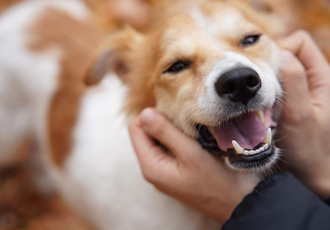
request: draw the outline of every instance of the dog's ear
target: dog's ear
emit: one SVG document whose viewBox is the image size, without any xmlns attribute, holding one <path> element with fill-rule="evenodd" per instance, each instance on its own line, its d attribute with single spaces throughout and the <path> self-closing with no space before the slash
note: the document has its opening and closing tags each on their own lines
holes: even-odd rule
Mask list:
<svg viewBox="0 0 330 230">
<path fill-rule="evenodd" d="M 143 35 L 134 30 L 130 28 L 128 28 L 123 31 L 114 35 L 111 35 L 104 44 L 100 47 L 96 53 L 95 57 L 86 72 L 85 79 L 85 83 L 88 85 L 92 85 L 97 83 L 101 81 L 107 73 L 112 72 L 119 76 L 125 82 L 125 75 L 130 71 L 132 64 L 134 53 L 140 43 L 143 39 Z"/>
</svg>

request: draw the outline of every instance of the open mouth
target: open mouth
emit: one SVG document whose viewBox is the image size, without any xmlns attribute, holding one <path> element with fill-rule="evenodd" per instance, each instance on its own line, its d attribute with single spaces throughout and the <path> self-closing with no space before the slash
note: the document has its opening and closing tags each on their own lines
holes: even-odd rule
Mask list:
<svg viewBox="0 0 330 230">
<path fill-rule="evenodd" d="M 275 146 L 272 140 L 272 130 L 276 128 L 276 123 L 273 119 L 273 113 L 271 109 L 245 113 L 237 117 L 230 119 L 218 126 L 212 127 L 208 127 L 204 125 L 196 125 L 199 132 L 199 136 L 198 140 L 202 147 L 215 156 L 224 156 L 228 157 L 229 162 L 234 168 L 245 169 L 254 169 L 263 167 L 269 163 L 273 162 L 276 157 L 275 154 Z"/>
</svg>

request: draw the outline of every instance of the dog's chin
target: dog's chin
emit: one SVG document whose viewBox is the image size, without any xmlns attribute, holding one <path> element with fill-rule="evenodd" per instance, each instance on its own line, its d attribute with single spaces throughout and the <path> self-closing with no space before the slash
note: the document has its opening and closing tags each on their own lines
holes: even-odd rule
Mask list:
<svg viewBox="0 0 330 230">
<path fill-rule="evenodd" d="M 199 135 L 197 139 L 201 146 L 206 150 L 213 155 L 217 157 L 224 157 L 226 163 L 228 167 L 234 170 L 241 170 L 256 171 L 261 172 L 271 167 L 277 161 L 279 153 L 278 149 L 276 148 L 272 138 L 276 125 L 270 125 L 264 128 L 267 130 L 265 138 L 259 142 L 255 142 L 251 145 L 245 145 L 245 149 L 233 139 L 231 146 L 229 146 L 228 139 L 224 149 L 224 141 L 219 141 L 226 133 L 221 134 L 217 134 L 218 131 L 213 131 L 219 129 L 223 132 L 229 130 L 220 126 L 220 128 L 210 127 L 205 125 L 197 124 L 196 127 Z M 233 122 L 237 122 L 234 120 L 237 118 L 232 118 Z"/>
<path fill-rule="evenodd" d="M 272 143 L 271 147 L 264 151 L 253 155 L 248 155 L 248 156 L 241 154 L 231 154 L 227 156 L 225 156 L 225 162 L 228 167 L 234 170 L 242 170 L 255 171 L 259 173 L 267 170 L 273 166 L 276 162 L 278 158 L 279 154 L 279 150 Z"/>
</svg>

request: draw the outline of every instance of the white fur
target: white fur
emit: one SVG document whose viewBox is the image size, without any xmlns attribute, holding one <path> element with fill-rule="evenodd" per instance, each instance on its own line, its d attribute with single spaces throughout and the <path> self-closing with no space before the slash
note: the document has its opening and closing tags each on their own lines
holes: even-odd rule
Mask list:
<svg viewBox="0 0 330 230">
<path fill-rule="evenodd" d="M 90 90 L 82 99 L 79 120 L 75 130 L 74 141 L 74 147 L 62 173 L 57 174 L 57 182 L 66 198 L 73 206 L 78 211 L 101 229 L 122 230 L 138 229 L 149 230 L 161 229 L 166 230 L 197 230 L 218 229 L 220 225 L 173 199 L 160 193 L 143 178 L 138 162 L 131 144 L 124 115 L 121 111 L 126 89 L 116 76 L 108 76 L 101 85 Z"/>
<path fill-rule="evenodd" d="M 205 29 L 207 28 L 209 23 L 207 22 L 207 18 L 205 16 L 202 12 L 200 8 L 196 7 L 191 10 L 190 14 L 193 20 L 195 21 L 197 25 Z"/>
<path fill-rule="evenodd" d="M 206 15 L 202 12 L 200 8 L 193 8 L 190 12 L 190 14 L 195 23 L 203 30 L 203 34 L 208 36 L 214 43 L 219 43 L 218 35 L 221 34 L 226 36 L 235 38 L 248 28 L 251 26 L 244 18 L 244 16 L 238 11 L 230 6 L 224 6 L 221 11 L 217 14 L 211 17 Z"/>
<path fill-rule="evenodd" d="M 56 84 L 56 77 L 59 70 L 59 66 L 57 62 L 58 57 L 50 55 L 32 53 L 27 49 L 28 36 L 25 32 L 32 21 L 36 19 L 44 7 L 33 6 L 28 4 L 22 4 L 6 12 L 0 17 L 0 109 L 0 161 L 5 161 L 10 158 L 18 143 L 24 139 L 27 135 L 32 136 L 35 132 L 35 128 L 33 120 L 36 116 L 36 111 L 49 97 L 55 88 Z"/>
</svg>

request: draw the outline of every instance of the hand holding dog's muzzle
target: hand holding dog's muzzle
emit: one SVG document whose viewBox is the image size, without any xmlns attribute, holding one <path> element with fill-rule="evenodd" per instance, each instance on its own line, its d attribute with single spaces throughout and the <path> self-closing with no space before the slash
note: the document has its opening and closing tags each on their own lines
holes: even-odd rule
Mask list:
<svg viewBox="0 0 330 230">
<path fill-rule="evenodd" d="M 195 208 L 222 223 L 228 219 L 235 208 L 247 194 L 251 193 L 259 180 L 249 175 L 243 175 L 236 171 L 229 170 L 221 158 L 216 158 L 203 149 L 194 139 L 186 136 L 180 131 L 168 120 L 160 113 L 154 109 L 145 109 L 142 114 L 132 121 L 130 125 L 130 132 L 134 147 L 138 156 L 144 177 L 161 191 Z M 168 150 L 160 146 L 159 142 L 173 153 L 168 155 Z"/>
<path fill-rule="evenodd" d="M 281 164 L 287 169 L 291 171 L 306 185 L 323 199 L 329 198 L 330 194 L 330 109 L 329 105 L 330 97 L 330 66 L 321 52 L 311 38 L 306 32 L 297 32 L 280 42 L 280 46 L 286 50 L 282 56 L 283 60 L 283 64 L 280 69 L 282 86 L 284 90 L 284 105 L 282 118 L 279 124 L 278 130 L 279 146 L 283 151 L 283 158 L 286 163 Z"/>
</svg>

